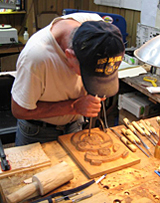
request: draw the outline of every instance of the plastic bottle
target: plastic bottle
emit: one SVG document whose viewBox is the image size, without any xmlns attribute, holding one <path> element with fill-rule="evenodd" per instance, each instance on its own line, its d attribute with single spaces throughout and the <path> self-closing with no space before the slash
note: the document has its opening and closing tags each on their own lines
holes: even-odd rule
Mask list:
<svg viewBox="0 0 160 203">
<path fill-rule="evenodd" d="M 23 36 L 23 37 L 26 42 L 29 38 L 29 34 L 27 30 L 27 27 L 25 27 L 25 30 Z"/>
</svg>

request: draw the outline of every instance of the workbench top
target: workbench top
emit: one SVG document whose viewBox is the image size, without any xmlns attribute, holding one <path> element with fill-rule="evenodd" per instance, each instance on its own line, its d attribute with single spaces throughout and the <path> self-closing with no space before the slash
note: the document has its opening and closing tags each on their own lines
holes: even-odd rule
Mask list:
<svg viewBox="0 0 160 203">
<path fill-rule="evenodd" d="M 156 81 L 157 86 L 160 86 L 160 77 L 159 75 L 155 75 L 154 73 L 154 75 L 149 72 L 145 73 L 147 74 L 142 74 L 138 76 L 134 77 L 129 77 L 121 79 L 124 82 L 130 86 L 134 88 L 150 98 L 150 100 L 154 102 L 155 104 L 156 102 L 160 103 L 160 94 L 158 93 L 153 94 L 149 92 L 146 88 L 147 87 L 151 87 L 153 86 L 151 82 L 144 81 L 143 78 L 146 77 L 153 77 L 157 79 L 157 83 Z"/>
<path fill-rule="evenodd" d="M 160 202 L 160 177 L 153 171 L 157 170 L 160 165 L 160 160 L 153 156 L 149 158 L 138 149 L 135 153 L 137 156 L 141 158 L 141 162 L 130 167 L 114 172 L 107 174 L 106 178 L 99 183 L 99 187 L 104 191 L 106 195 L 106 199 L 108 203 L 143 203 Z M 55 192 L 61 191 L 74 188 L 83 184 L 91 180 L 83 172 L 76 163 L 57 141 L 49 142 L 48 143 L 42 144 L 42 148 L 51 160 L 53 166 L 61 161 L 65 161 L 72 167 L 74 175 L 74 179 L 54 191 Z M 5 203 L 5 197 L 25 185 L 24 180 L 31 178 L 34 174 L 47 168 L 48 167 L 42 167 L 44 168 L 34 170 L 27 172 L 23 172 L 0 180 L 1 190 L 1 194 L 3 197 Z M 158 132 L 159 127 L 156 121 L 156 117 L 148 119 L 157 131 Z M 143 138 L 144 142 L 149 146 L 152 154 L 154 154 L 155 147 L 144 137 Z M 124 125 L 117 126 L 113 128 L 120 133 Z M 24 201 L 27 203 L 32 201 Z M 94 179 L 97 180 L 99 177 Z"/>
</svg>

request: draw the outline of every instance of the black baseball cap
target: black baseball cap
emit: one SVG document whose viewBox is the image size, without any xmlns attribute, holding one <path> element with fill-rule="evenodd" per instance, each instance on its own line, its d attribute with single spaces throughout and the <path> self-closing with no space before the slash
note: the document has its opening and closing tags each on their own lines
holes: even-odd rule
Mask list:
<svg viewBox="0 0 160 203">
<path fill-rule="evenodd" d="M 123 39 L 120 31 L 117 26 L 107 22 L 103 21 L 88 21 L 83 23 L 77 30 L 74 35 L 73 40 L 73 49 L 78 60 L 80 64 L 80 68 L 81 72 L 82 80 L 85 88 L 88 93 L 95 96 L 96 95 L 100 97 L 110 97 L 115 95 L 118 91 L 119 87 L 118 72 L 118 68 L 123 58 L 125 47 L 124 49 Z"/>
</svg>

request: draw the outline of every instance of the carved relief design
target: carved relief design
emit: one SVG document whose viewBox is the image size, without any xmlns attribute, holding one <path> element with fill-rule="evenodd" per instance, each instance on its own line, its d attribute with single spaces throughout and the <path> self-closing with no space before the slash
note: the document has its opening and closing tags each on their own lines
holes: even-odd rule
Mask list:
<svg viewBox="0 0 160 203">
<path fill-rule="evenodd" d="M 113 143 L 113 141 L 109 135 L 109 134 L 103 132 L 95 129 L 93 130 L 92 128 L 90 135 L 87 133 L 89 132 L 88 129 L 75 133 L 71 138 L 71 143 L 75 146 L 78 151 L 82 151 L 85 152 L 84 157 L 85 160 L 89 162 L 93 165 L 101 165 L 102 163 L 112 161 L 122 157 L 123 158 L 127 157 L 128 153 L 129 153 L 123 146 L 118 143 Z"/>
</svg>

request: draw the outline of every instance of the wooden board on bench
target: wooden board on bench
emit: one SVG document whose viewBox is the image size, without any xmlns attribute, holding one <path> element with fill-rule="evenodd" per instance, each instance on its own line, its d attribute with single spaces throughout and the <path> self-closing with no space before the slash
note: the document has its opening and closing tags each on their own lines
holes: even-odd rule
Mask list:
<svg viewBox="0 0 160 203">
<path fill-rule="evenodd" d="M 90 162 L 87 160 L 86 162 L 86 154 L 88 151 L 86 152 L 85 150 L 81 151 L 75 147 L 74 142 L 74 136 L 77 134 L 68 134 L 60 136 L 59 137 L 58 139 L 61 145 L 69 152 L 71 156 L 87 175 L 90 178 L 94 178 L 104 174 L 113 172 L 127 167 L 131 166 L 140 162 L 140 158 L 139 158 L 124 145 L 119 139 L 114 136 L 112 132 L 111 132 L 108 128 L 107 133 L 102 133 L 109 137 L 110 137 L 113 142 L 114 145 L 119 145 L 120 147 L 120 151 L 122 148 L 129 154 L 124 158 L 120 157 L 118 158 L 114 158 L 114 151 L 111 155 L 108 155 L 108 161 L 103 161 L 103 163 L 99 165 L 98 166 L 99 162 L 94 161 L 94 160 Z M 88 133 L 88 129 L 79 132 L 81 139 L 83 139 L 86 133 L 87 134 Z M 100 130 L 96 128 L 91 130 L 92 133 L 101 133 L 101 130 Z M 96 153 L 97 156 L 97 154 L 96 150 L 92 150 L 93 154 Z M 113 157 L 110 161 L 109 162 L 109 157 Z M 92 147 L 95 148 L 94 144 Z M 113 147 L 112 145 L 111 147 L 107 147 L 109 148 Z M 101 159 L 105 159 L 105 157 Z M 97 161 L 99 161 L 98 159 L 97 157 Z M 90 150 L 89 153 L 90 155 Z"/>
<path fill-rule="evenodd" d="M 35 144 L 24 145 L 26 146 L 13 147 L 4 149 L 4 151 L 6 155 L 7 160 L 8 160 L 11 167 L 11 169 L 6 171 L 2 171 L 2 169 L 0 169 L 0 179 L 5 177 L 13 175 L 20 172 L 27 171 L 42 167 L 51 165 L 51 161 L 50 160 L 43 150 L 40 143 L 33 143 Z"/>
</svg>

